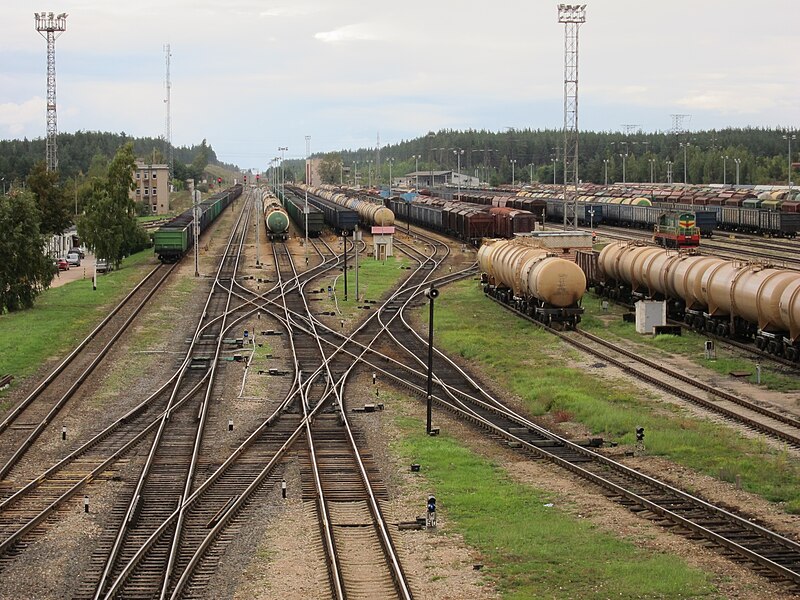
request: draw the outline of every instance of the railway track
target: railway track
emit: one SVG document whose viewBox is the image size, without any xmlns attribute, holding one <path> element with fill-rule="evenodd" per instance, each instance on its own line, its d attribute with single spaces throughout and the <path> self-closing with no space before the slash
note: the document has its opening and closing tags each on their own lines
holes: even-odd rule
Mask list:
<svg viewBox="0 0 800 600">
<path fill-rule="evenodd" d="M 491 395 L 445 356 L 438 353 L 435 368 L 437 387 L 433 399 L 437 406 L 448 410 L 458 417 L 473 423 L 526 452 L 549 461 L 600 487 L 606 496 L 635 512 L 692 539 L 699 539 L 719 549 L 726 555 L 745 564 L 758 573 L 781 582 L 794 592 L 800 591 L 800 545 L 795 540 L 755 524 L 748 519 L 629 468 L 600 454 L 561 438 L 512 410 Z M 421 385 L 410 382 L 406 374 L 386 372 L 389 377 L 419 396 L 424 397 L 425 391 Z M 420 334 L 405 335 L 399 340 L 409 348 L 417 338 L 417 344 L 424 343 Z"/>
<path fill-rule="evenodd" d="M 19 472 L 24 456 L 70 401 L 80 401 L 82 387 L 103 362 L 104 358 L 172 272 L 175 266 L 159 265 L 148 273 L 136 286 L 95 328 L 31 393 L 8 412 L 0 423 L 0 463 L 0 495 L 5 496 L 16 486 L 18 481 L 30 476 L 31 472 Z"/>
<path fill-rule="evenodd" d="M 99 573 L 98 581 L 85 580 L 83 584 L 94 588 L 94 599 L 115 595 L 145 595 L 149 597 L 159 595 L 166 587 L 182 535 L 182 518 L 156 539 L 150 537 L 192 491 L 200 455 L 201 442 L 208 423 L 214 416 L 209 401 L 217 379 L 217 368 L 223 344 L 227 318 L 232 309 L 232 282 L 237 269 L 252 203 L 248 201 L 238 219 L 215 277 L 215 281 L 202 312 L 203 316 L 193 336 L 184 364 L 175 380 L 168 405 L 155 433 L 148 456 L 124 511 L 124 516 L 109 547 L 101 546 L 97 554 L 103 558 L 89 569 L 91 574 Z M 199 385 L 191 401 L 180 407 L 174 407 L 174 400 Z M 200 341 L 213 340 L 210 349 Z"/>
</svg>

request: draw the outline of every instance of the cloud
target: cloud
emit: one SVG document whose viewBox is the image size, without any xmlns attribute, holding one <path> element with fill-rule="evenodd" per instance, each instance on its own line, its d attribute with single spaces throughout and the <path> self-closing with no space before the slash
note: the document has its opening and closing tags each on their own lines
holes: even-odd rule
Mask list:
<svg viewBox="0 0 800 600">
<path fill-rule="evenodd" d="M 375 41 L 381 39 L 375 32 L 375 27 L 362 23 L 357 24 L 347 25 L 331 31 L 323 32 L 319 32 L 314 35 L 314 38 L 325 43 L 340 43 L 358 41 Z"/>
<path fill-rule="evenodd" d="M 0 104 L 0 127 L 7 129 L 10 135 L 16 136 L 22 134 L 28 125 L 37 121 L 41 121 L 44 125 L 46 112 L 46 102 L 44 98 L 36 96 L 20 104 L 14 103 L 8 103 Z"/>
</svg>

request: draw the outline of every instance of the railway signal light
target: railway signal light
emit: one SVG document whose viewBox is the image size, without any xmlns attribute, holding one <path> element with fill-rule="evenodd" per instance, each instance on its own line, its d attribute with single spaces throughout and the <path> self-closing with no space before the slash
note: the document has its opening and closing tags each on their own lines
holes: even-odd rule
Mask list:
<svg viewBox="0 0 800 600">
<path fill-rule="evenodd" d="M 636 441 L 639 442 L 643 442 L 644 440 L 644 428 L 642 427 L 637 427 L 635 431 L 636 431 Z"/>
<path fill-rule="evenodd" d="M 436 500 L 433 495 L 429 495 L 427 502 L 426 527 L 429 528 L 436 528 Z"/>
<path fill-rule="evenodd" d="M 222 182 L 222 178 L 220 177 L 218 177 L 217 180 L 218 185 L 220 185 L 221 187 Z"/>
<path fill-rule="evenodd" d="M 247 182 L 247 175 L 245 175 L 244 178 L 244 183 L 246 186 Z"/>
</svg>

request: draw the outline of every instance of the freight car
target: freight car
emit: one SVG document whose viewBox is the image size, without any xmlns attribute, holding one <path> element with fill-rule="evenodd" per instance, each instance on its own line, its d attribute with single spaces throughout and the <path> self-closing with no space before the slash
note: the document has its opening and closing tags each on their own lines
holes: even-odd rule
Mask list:
<svg viewBox="0 0 800 600">
<path fill-rule="evenodd" d="M 772 267 L 766 264 L 724 260 L 716 257 L 672 252 L 651 246 L 617 243 L 606 246 L 597 257 L 598 287 L 600 292 L 613 297 L 651 298 L 666 300 L 669 313 L 697 330 L 713 333 L 719 336 L 754 340 L 757 347 L 794 361 L 800 360 L 800 272 Z"/>
<path fill-rule="evenodd" d="M 356 211 L 358 215 L 360 224 L 368 228 L 375 226 L 388 227 L 394 225 L 394 214 L 391 209 L 385 206 L 382 200 L 375 199 L 375 201 L 370 200 L 368 195 L 364 194 L 359 198 L 332 186 L 314 187 L 301 184 L 296 187 L 299 194 L 308 191 L 308 193 Z"/>
<path fill-rule="evenodd" d="M 356 211 L 339 204 L 331 200 L 325 199 L 312 193 L 308 193 L 308 203 L 316 207 L 322 212 L 325 222 L 340 235 L 346 232 L 353 232 L 358 223 L 360 217 Z M 301 194 L 305 195 L 305 191 L 295 186 L 289 186 L 291 190 L 297 194 Z"/>
<path fill-rule="evenodd" d="M 478 260 L 482 273 L 482 282 L 486 293 L 549 325 L 556 322 L 568 328 L 575 328 L 579 322 L 584 310 L 579 304 L 586 289 L 586 277 L 576 263 L 556 256 L 546 249 L 534 246 L 529 242 L 520 239 L 510 240 L 494 239 L 484 241 L 478 252 Z"/>
<path fill-rule="evenodd" d="M 288 214 L 273 194 L 269 190 L 262 193 L 262 202 L 264 219 L 268 238 L 272 241 L 278 240 L 284 241 L 288 238 L 289 220 Z"/>
<path fill-rule="evenodd" d="M 153 232 L 154 251 L 162 263 L 176 263 L 194 244 L 194 222 L 193 209 L 189 209 Z M 202 233 L 222 212 L 231 203 L 242 194 L 242 184 L 237 184 L 204 200 L 198 205 L 199 219 L 198 234 Z"/>
<path fill-rule="evenodd" d="M 301 231 L 305 233 L 306 221 L 308 224 L 308 237 L 318 237 L 324 228 L 324 215 L 320 209 L 309 202 L 306 206 L 305 199 L 297 196 L 292 192 L 283 193 L 282 204 L 291 218 Z M 307 205 L 308 214 L 303 213 Z"/>
<path fill-rule="evenodd" d="M 483 237 L 511 237 L 518 233 L 529 233 L 535 229 L 536 216 L 529 211 L 507 207 L 480 205 L 458 201 L 445 201 L 435 198 L 420 196 L 410 201 L 394 197 L 386 199 L 386 203 L 395 214 L 399 215 L 408 222 L 464 240 L 478 246 Z"/>
</svg>

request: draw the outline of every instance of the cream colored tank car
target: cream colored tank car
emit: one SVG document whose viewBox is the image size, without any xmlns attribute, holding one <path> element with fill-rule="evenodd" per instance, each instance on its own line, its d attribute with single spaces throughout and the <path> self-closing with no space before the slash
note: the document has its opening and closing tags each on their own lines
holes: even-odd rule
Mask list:
<svg viewBox="0 0 800 600">
<path fill-rule="evenodd" d="M 607 278 L 628 284 L 635 291 L 684 300 L 687 309 L 701 311 L 713 318 L 723 318 L 721 331 L 729 332 L 724 327 L 726 317 L 731 323 L 740 318 L 766 332 L 786 332 L 792 343 L 800 338 L 800 272 L 794 270 L 775 268 L 759 264 L 725 260 L 716 257 L 685 255 L 658 248 L 617 243 L 606 246 L 601 252 L 598 259 L 599 270 Z"/>
<path fill-rule="evenodd" d="M 488 240 L 479 248 L 478 259 L 481 268 L 495 285 L 502 284 L 511 289 L 515 295 L 527 298 L 534 298 L 554 307 L 562 308 L 576 305 L 586 291 L 586 279 L 582 270 L 573 262 L 552 255 L 547 250 L 526 245 L 510 240 Z"/>
</svg>

